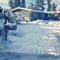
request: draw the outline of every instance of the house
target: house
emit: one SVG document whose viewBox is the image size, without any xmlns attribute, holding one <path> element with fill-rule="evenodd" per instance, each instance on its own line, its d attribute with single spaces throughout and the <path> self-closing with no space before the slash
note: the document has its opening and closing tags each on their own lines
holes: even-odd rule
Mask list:
<svg viewBox="0 0 60 60">
<path fill-rule="evenodd" d="M 58 20 L 58 17 L 56 16 L 60 15 L 60 10 L 59 12 L 57 11 L 43 12 L 36 10 L 29 9 L 25 8 L 17 7 L 17 8 L 10 10 L 14 13 L 18 13 L 17 12 L 21 14 L 25 19 L 25 21 L 31 21 L 39 19 L 44 20 Z"/>
</svg>

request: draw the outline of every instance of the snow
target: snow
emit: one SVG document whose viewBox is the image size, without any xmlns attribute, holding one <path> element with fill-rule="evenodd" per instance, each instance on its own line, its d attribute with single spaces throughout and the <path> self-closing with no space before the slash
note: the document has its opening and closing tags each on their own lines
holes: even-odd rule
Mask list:
<svg viewBox="0 0 60 60">
<path fill-rule="evenodd" d="M 59 53 L 57 51 L 54 52 L 54 50 L 52 49 L 52 47 L 55 49 L 58 49 L 53 47 L 55 47 L 60 44 L 57 42 L 57 39 L 55 38 L 55 35 L 52 33 L 52 31 L 50 31 L 44 28 L 41 28 L 38 26 L 38 27 L 37 26 L 35 27 L 35 25 L 32 25 L 32 27 L 28 24 L 28 26 L 27 25 L 23 25 L 23 26 L 21 25 L 21 26 L 18 26 L 18 28 L 20 28 L 20 29 L 18 29 L 17 31 L 13 31 L 13 32 L 9 31 L 10 32 L 10 35 L 8 36 L 8 40 L 10 39 L 11 40 L 14 42 L 15 41 L 15 43 L 12 45 L 12 47 L 9 48 L 7 51 L 11 51 L 11 52 L 18 52 L 19 53 L 19 52 L 21 53 L 22 52 L 22 53 L 30 53 L 31 54 L 32 53 L 32 54 L 50 54 L 50 52 L 48 52 L 49 49 L 52 49 L 52 53 L 55 53 L 55 55 L 59 55 Z M 53 45 L 53 42 L 56 43 Z M 13 47 L 15 47 L 13 50 Z M 17 45 L 16 42 L 18 43 Z M 43 36 L 41 36 L 42 34 Z M 41 42 L 43 42 L 42 44 Z M 18 45 L 21 44 L 21 45 Z M 43 49 L 42 49 L 43 46 Z M 24 27 L 26 27 L 24 28 Z M 46 32 L 44 33 L 44 32 Z M 39 35 L 37 36 L 37 35 Z M 15 37 L 13 38 L 13 37 Z M 43 37 L 45 37 L 43 38 Z M 21 41 L 19 42 L 19 41 Z M 52 45 L 52 47 L 51 46 Z M 56 45 L 54 46 L 54 45 Z M 21 46 L 19 47 L 19 46 Z M 19 50 L 18 49 L 19 48 Z M 21 27 L 22 26 L 22 27 Z M 34 27 L 34 28 L 33 27 Z M 27 28 L 27 29 L 26 28 Z M 21 31 L 21 32 L 20 32 Z M 41 32 L 40 31 L 41 31 Z M 58 43 L 58 44 L 57 44 Z M 16 47 L 15 46 L 16 46 Z M 16 48 L 17 48 L 17 49 Z M 11 49 L 11 50 L 10 50 Z"/>
<path fill-rule="evenodd" d="M 56 32 L 60 32 L 60 21 L 49 21 L 45 20 L 47 21 L 39 20 L 35 20 L 37 21 L 27 22 L 19 22 L 22 24 L 35 24 L 33 25 L 37 24 L 40 25 L 41 29 L 42 27 L 45 28 L 52 30 Z"/>
<path fill-rule="evenodd" d="M 3 53 L 1 54 L 0 55 L 0 59 L 2 60 L 6 59 L 4 60 L 38 60 L 36 59 L 41 60 L 39 59 L 44 60 L 56 60 L 59 59 L 60 60 L 60 58 L 57 58 L 55 59 L 54 56 L 59 56 L 60 54 L 60 43 L 58 38 L 60 35 L 59 36 L 60 33 L 58 32 L 56 32 L 59 28 L 55 26 L 54 26 L 53 22 L 54 23 L 53 21 L 48 22 L 47 20 L 48 23 L 46 25 L 46 20 L 45 22 L 43 21 L 34 21 L 32 22 L 24 22 L 26 23 L 23 22 L 19 25 L 17 25 L 17 30 L 11 31 L 11 29 L 8 33 L 8 41 L 6 42 L 1 43 L 0 46 L 0 53 Z M 46 58 L 46 56 L 49 57 L 47 56 L 51 56 L 53 57 Z M 39 23 L 43 22 L 42 23 L 42 24 Z M 38 57 L 41 56 L 42 55 L 42 57 Z M 45 55 L 45 59 L 44 57 Z"/>
<path fill-rule="evenodd" d="M 28 22 L 19 22 L 22 24 L 26 24 Z"/>
</svg>

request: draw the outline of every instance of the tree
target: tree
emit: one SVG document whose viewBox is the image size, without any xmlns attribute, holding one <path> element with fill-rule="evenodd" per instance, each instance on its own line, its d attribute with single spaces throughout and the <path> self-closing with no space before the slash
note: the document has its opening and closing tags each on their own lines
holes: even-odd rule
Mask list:
<svg viewBox="0 0 60 60">
<path fill-rule="evenodd" d="M 44 7 L 45 3 L 44 5 L 44 0 L 37 0 L 36 3 L 36 8 L 41 11 L 44 11 L 45 8 Z"/>
<path fill-rule="evenodd" d="M 57 6 L 54 2 L 52 5 L 52 11 L 56 11 L 56 8 Z"/>
<path fill-rule="evenodd" d="M 32 2 L 31 1 L 28 7 L 29 9 L 33 9 L 34 7 L 34 3 Z"/>
<path fill-rule="evenodd" d="M 9 3 L 9 4 L 11 8 L 11 9 L 17 7 L 15 5 L 15 1 L 13 0 L 14 1 L 10 0 Z"/>
<path fill-rule="evenodd" d="M 25 2 L 25 0 L 22 0 L 22 7 L 26 7 Z"/>
<path fill-rule="evenodd" d="M 51 11 L 51 1 L 53 0 L 47 0 L 48 7 L 47 11 Z"/>
<path fill-rule="evenodd" d="M 25 7 L 25 0 L 10 0 L 9 3 L 9 4 L 11 8 L 12 9 L 18 7 Z"/>
</svg>

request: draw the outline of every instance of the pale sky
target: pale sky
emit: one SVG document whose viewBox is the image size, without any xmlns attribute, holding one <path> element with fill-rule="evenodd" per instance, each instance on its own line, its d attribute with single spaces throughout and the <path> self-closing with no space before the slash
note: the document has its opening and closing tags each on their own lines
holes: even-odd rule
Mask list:
<svg viewBox="0 0 60 60">
<path fill-rule="evenodd" d="M 60 4 L 60 0 L 53 0 L 51 1 L 57 3 L 55 4 Z"/>
<path fill-rule="evenodd" d="M 10 0 L 0 0 L 0 6 L 2 6 L 2 8 L 10 8 L 8 2 Z"/>
<path fill-rule="evenodd" d="M 0 0 L 0 2 L 4 1 L 2 2 L 8 2 L 10 0 Z"/>
</svg>

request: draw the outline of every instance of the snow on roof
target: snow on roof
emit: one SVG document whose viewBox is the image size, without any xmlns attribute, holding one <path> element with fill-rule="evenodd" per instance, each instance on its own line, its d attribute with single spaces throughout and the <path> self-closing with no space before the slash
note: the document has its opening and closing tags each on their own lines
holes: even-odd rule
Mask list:
<svg viewBox="0 0 60 60">
<path fill-rule="evenodd" d="M 25 10 L 31 11 L 31 9 L 24 8 L 18 7 L 13 9 L 10 11 L 14 11 L 18 9 Z"/>
<path fill-rule="evenodd" d="M 38 10 L 34 10 L 26 8 L 24 8 L 18 7 L 13 9 L 10 11 L 14 11 L 19 9 L 29 11 L 39 12 L 43 12 L 41 11 Z M 60 11 L 50 11 L 48 12 L 44 12 L 45 13 L 60 13 Z"/>
</svg>

